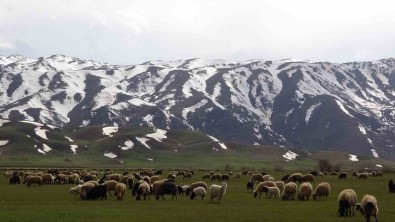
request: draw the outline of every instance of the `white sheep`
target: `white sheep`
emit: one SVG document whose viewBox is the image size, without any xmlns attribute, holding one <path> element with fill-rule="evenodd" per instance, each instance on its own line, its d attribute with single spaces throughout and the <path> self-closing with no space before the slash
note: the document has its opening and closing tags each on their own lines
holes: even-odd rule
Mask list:
<svg viewBox="0 0 395 222">
<path fill-rule="evenodd" d="M 81 193 L 81 189 L 82 185 L 77 185 L 77 186 L 70 188 L 70 194 L 74 194 L 74 196 L 79 195 Z"/>
<path fill-rule="evenodd" d="M 313 199 L 316 200 L 322 198 L 320 197 L 324 197 L 326 201 L 330 193 L 331 188 L 328 182 L 323 182 L 319 184 L 318 185 L 313 193 Z"/>
<path fill-rule="evenodd" d="M 115 191 L 114 196 L 118 196 L 117 197 L 118 200 L 122 200 L 123 197 L 126 191 L 126 185 L 122 183 L 117 183 L 115 187 Z"/>
<path fill-rule="evenodd" d="M 283 193 L 282 194 L 282 199 L 285 200 L 291 200 L 295 199 L 295 197 L 297 189 L 297 184 L 293 182 L 289 182 L 285 184 Z"/>
<path fill-rule="evenodd" d="M 354 209 L 356 204 L 357 196 L 354 190 L 350 189 L 346 189 L 342 191 L 341 191 L 338 197 L 339 208 L 338 211 L 338 216 L 339 214 L 341 218 L 343 216 L 347 216 L 351 215 L 351 211 L 353 216 L 354 214 Z"/>
<path fill-rule="evenodd" d="M 364 217 L 364 220 L 365 222 L 369 222 L 371 216 L 374 216 L 376 222 L 377 222 L 377 216 L 379 209 L 378 210 L 377 200 L 373 195 L 369 195 L 367 194 L 362 198 L 361 203 L 357 204 L 356 209 L 359 210 Z"/>
<path fill-rule="evenodd" d="M 268 187 L 276 187 L 276 184 L 272 181 L 266 181 L 259 183 L 255 189 L 253 193 L 255 199 L 259 192 L 259 199 L 260 197 L 262 192 L 264 192 L 263 189 L 265 186 Z"/>
<path fill-rule="evenodd" d="M 263 188 L 263 192 L 267 193 L 266 194 L 267 196 L 269 192 L 270 196 L 267 197 L 270 198 L 271 198 L 274 193 L 275 197 L 275 198 L 280 197 L 280 189 L 277 187 L 270 187 L 264 186 Z"/>
<path fill-rule="evenodd" d="M 225 182 L 223 182 L 222 185 L 218 185 L 214 184 L 210 186 L 208 190 L 209 190 L 210 198 L 210 202 L 214 202 L 214 198 L 216 197 L 217 198 L 217 202 L 222 203 L 222 197 L 225 195 L 227 187 L 227 183 Z"/>
<path fill-rule="evenodd" d="M 313 189 L 311 183 L 307 182 L 306 182 L 302 183 L 302 184 L 299 189 L 298 199 L 301 200 L 309 200 L 310 197 L 313 191 Z"/>
<path fill-rule="evenodd" d="M 108 192 L 110 196 L 111 196 L 110 190 L 111 192 L 112 190 L 115 191 L 115 188 L 118 183 L 117 181 L 113 180 L 108 180 L 106 181 L 102 184 L 106 185 L 107 192 Z"/>
<path fill-rule="evenodd" d="M 197 199 L 197 196 L 200 196 L 203 201 L 204 199 L 204 198 L 207 193 L 206 189 L 202 187 L 199 187 L 195 188 L 192 192 L 192 193 L 190 197 L 191 201 L 193 199 Z"/>
<path fill-rule="evenodd" d="M 283 181 L 276 181 L 274 182 L 277 187 L 279 188 L 281 193 L 282 193 L 284 189 L 284 185 L 285 185 Z"/>
</svg>

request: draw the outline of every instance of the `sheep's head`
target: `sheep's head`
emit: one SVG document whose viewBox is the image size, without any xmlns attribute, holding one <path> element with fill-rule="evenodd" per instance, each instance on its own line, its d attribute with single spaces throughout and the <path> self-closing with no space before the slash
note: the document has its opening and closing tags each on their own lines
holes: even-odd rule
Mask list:
<svg viewBox="0 0 395 222">
<path fill-rule="evenodd" d="M 254 198 L 256 198 L 258 193 L 256 192 L 254 192 L 253 196 L 254 194 Z"/>
<path fill-rule="evenodd" d="M 340 200 L 339 203 L 339 207 L 338 214 L 341 216 L 339 217 L 347 216 L 347 208 L 349 208 L 349 202 L 346 200 Z"/>
<path fill-rule="evenodd" d="M 268 187 L 266 186 L 264 186 L 262 190 L 263 192 L 267 193 L 268 191 Z"/>
<path fill-rule="evenodd" d="M 317 200 L 317 196 L 319 196 L 315 193 L 313 193 L 312 197 L 313 195 L 313 200 Z"/>
</svg>

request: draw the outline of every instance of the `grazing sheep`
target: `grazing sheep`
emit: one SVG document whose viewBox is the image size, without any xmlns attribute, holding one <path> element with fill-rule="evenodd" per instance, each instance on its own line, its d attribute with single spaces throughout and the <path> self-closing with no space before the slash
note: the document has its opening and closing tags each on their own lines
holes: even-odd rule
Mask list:
<svg viewBox="0 0 395 222">
<path fill-rule="evenodd" d="M 250 189 L 252 193 L 254 187 L 254 183 L 252 181 L 248 181 L 246 187 L 247 187 L 247 191 L 248 193 Z"/>
<path fill-rule="evenodd" d="M 144 196 L 144 199 L 145 201 L 148 196 L 148 200 L 150 199 L 149 196 L 150 192 L 151 194 L 151 189 L 149 184 L 148 183 L 144 181 L 140 181 L 139 186 L 138 184 L 138 188 L 136 192 L 136 200 L 141 200 L 141 196 Z"/>
<path fill-rule="evenodd" d="M 68 179 L 67 175 L 63 174 L 59 174 L 55 177 L 54 181 L 55 183 L 62 184 L 68 184 Z"/>
<path fill-rule="evenodd" d="M 126 191 L 126 185 L 122 183 L 118 183 L 115 187 L 115 191 L 114 196 L 118 196 L 117 197 L 118 200 L 122 200 L 124 195 L 125 195 Z"/>
<path fill-rule="evenodd" d="M 240 179 L 241 175 L 241 173 L 237 173 L 233 175 L 233 178 L 236 179 Z"/>
<path fill-rule="evenodd" d="M 282 180 L 283 182 L 287 181 L 290 175 L 286 174 L 281 178 L 281 182 Z"/>
<path fill-rule="evenodd" d="M 270 196 L 267 198 L 271 198 L 274 193 L 276 200 L 278 196 L 279 198 L 280 196 L 280 189 L 277 187 L 270 187 L 264 186 L 262 190 L 262 191 L 266 193 L 267 196 L 269 192 Z"/>
<path fill-rule="evenodd" d="M 324 177 L 324 173 L 320 172 L 319 172 L 317 176 Z"/>
<path fill-rule="evenodd" d="M 94 187 L 96 186 L 94 184 L 89 182 L 86 182 L 81 186 L 80 191 L 80 195 L 81 199 L 86 199 L 86 196 L 89 191 Z"/>
<path fill-rule="evenodd" d="M 27 186 L 30 187 L 31 187 L 32 184 L 36 184 L 42 187 L 43 183 L 42 177 L 40 176 L 29 176 L 27 182 Z"/>
<path fill-rule="evenodd" d="M 314 176 L 311 174 L 305 174 L 307 175 L 303 175 L 301 181 L 302 182 L 309 182 L 314 183 Z"/>
<path fill-rule="evenodd" d="M 253 193 L 255 199 L 259 192 L 259 198 L 261 197 L 261 193 L 264 192 L 263 189 L 263 187 L 276 187 L 276 184 L 272 181 L 266 181 L 259 183 L 255 189 Z"/>
<path fill-rule="evenodd" d="M 303 175 L 300 173 L 295 173 L 291 175 L 290 175 L 286 182 L 288 183 L 289 182 L 297 182 L 301 183 Z"/>
<path fill-rule="evenodd" d="M 284 185 L 284 190 L 282 194 L 282 200 L 294 200 L 295 198 L 296 193 L 297 191 L 297 187 L 296 183 L 292 182 L 289 182 Z"/>
<path fill-rule="evenodd" d="M 112 196 L 110 192 L 110 191 L 114 190 L 112 191 L 115 191 L 115 188 L 118 183 L 117 181 L 113 180 L 110 180 L 106 181 L 103 183 L 106 187 L 107 191 L 110 196 Z"/>
<path fill-rule="evenodd" d="M 118 182 L 120 182 L 122 178 L 122 175 L 120 174 L 110 174 L 106 176 L 106 180 L 114 180 Z"/>
<path fill-rule="evenodd" d="M 190 185 L 190 189 L 192 190 L 198 187 L 202 187 L 206 189 L 204 190 L 208 190 L 208 187 L 206 183 L 202 181 L 198 181 L 198 182 L 193 183 Z"/>
<path fill-rule="evenodd" d="M 15 175 L 17 174 L 13 175 L 12 175 L 9 180 L 9 184 L 20 184 L 20 179 L 19 175 Z"/>
<path fill-rule="evenodd" d="M 377 171 L 376 173 L 376 177 L 381 176 L 383 176 L 383 171 Z"/>
<path fill-rule="evenodd" d="M 155 194 L 158 189 L 160 185 L 166 181 L 167 181 L 167 179 L 163 179 L 161 180 L 155 181 L 152 185 L 152 193 L 153 193 Z"/>
<path fill-rule="evenodd" d="M 202 180 L 206 179 L 210 179 L 211 176 L 208 174 L 203 174 L 202 179 Z"/>
<path fill-rule="evenodd" d="M 43 183 L 44 184 L 53 184 L 54 182 L 54 178 L 51 174 L 47 173 L 46 173 L 42 175 Z"/>
<path fill-rule="evenodd" d="M 151 184 L 151 181 L 149 176 L 144 176 L 142 180 L 148 183 L 149 184 Z"/>
<path fill-rule="evenodd" d="M 131 189 L 133 188 L 134 180 L 134 176 L 132 175 L 126 175 L 122 177 L 120 183 L 122 183 L 128 186 L 130 190 Z"/>
<path fill-rule="evenodd" d="M 345 172 L 341 172 L 338 177 L 338 179 L 347 179 L 347 173 Z"/>
<path fill-rule="evenodd" d="M 89 174 L 85 174 L 87 175 L 81 176 L 81 180 L 82 178 L 84 182 L 86 182 L 96 180 L 96 176 Z"/>
<path fill-rule="evenodd" d="M 100 184 L 96 181 L 92 180 L 93 181 L 88 181 L 86 182 L 91 183 L 96 186 Z"/>
<path fill-rule="evenodd" d="M 278 188 L 279 188 L 281 193 L 283 192 L 285 183 L 282 181 L 277 181 L 273 182 L 275 183 Z"/>
<path fill-rule="evenodd" d="M 174 197 L 177 199 L 178 192 L 177 185 L 175 183 L 171 182 L 165 182 L 160 185 L 155 193 L 155 199 L 158 200 L 160 195 L 162 198 L 162 200 L 165 200 L 164 195 L 167 194 L 171 194 L 172 196 L 172 201 Z"/>
<path fill-rule="evenodd" d="M 358 179 L 367 179 L 368 178 L 368 174 L 366 173 L 362 173 L 358 175 Z"/>
<path fill-rule="evenodd" d="M 230 177 L 228 176 L 230 175 L 224 174 L 221 176 L 221 180 L 224 181 L 229 181 Z"/>
<path fill-rule="evenodd" d="M 302 184 L 299 189 L 298 199 L 303 201 L 305 200 L 309 200 L 310 197 L 313 191 L 313 187 L 312 187 L 311 183 L 307 182 L 306 182 L 302 183 Z"/>
<path fill-rule="evenodd" d="M 80 180 L 80 176 L 76 173 L 74 173 L 68 176 L 68 182 L 71 184 L 78 184 L 79 180 Z"/>
<path fill-rule="evenodd" d="M 222 177 L 222 175 L 218 173 L 215 174 L 211 177 L 211 181 L 216 180 L 220 181 Z"/>
<path fill-rule="evenodd" d="M 263 181 L 269 181 L 271 177 L 271 175 L 265 175 L 261 178 L 263 178 Z M 262 174 L 261 173 L 261 175 L 262 175 Z"/>
<path fill-rule="evenodd" d="M 357 196 L 354 190 L 350 189 L 346 189 L 342 191 L 341 191 L 338 197 L 339 208 L 337 213 L 340 217 L 347 216 L 351 215 L 351 211 L 353 216 L 354 216 L 354 209 L 356 204 Z"/>
<path fill-rule="evenodd" d="M 156 181 L 161 180 L 160 176 L 156 175 L 152 176 L 150 178 L 150 184 L 154 183 Z"/>
<path fill-rule="evenodd" d="M 162 175 L 163 174 L 162 170 L 158 170 L 153 173 L 156 175 Z"/>
<path fill-rule="evenodd" d="M 217 202 L 222 203 L 222 199 L 226 192 L 227 187 L 227 183 L 226 182 L 222 182 L 222 185 L 218 185 L 214 184 L 209 187 L 208 191 L 210 195 L 210 202 L 214 202 L 214 198 L 217 198 Z"/>
<path fill-rule="evenodd" d="M 192 179 L 192 173 L 188 172 L 184 174 L 183 179 Z"/>
<path fill-rule="evenodd" d="M 319 184 L 318 185 L 313 193 L 313 199 L 316 200 L 321 198 L 323 196 L 326 201 L 330 193 L 331 188 L 329 184 L 330 183 L 323 182 Z"/>
<path fill-rule="evenodd" d="M 175 180 L 176 178 L 176 174 L 174 173 L 169 173 L 167 179 L 170 179 Z"/>
<path fill-rule="evenodd" d="M 184 194 L 187 196 L 191 195 L 190 194 L 190 190 L 191 191 L 189 186 L 187 185 L 177 185 L 177 187 L 179 195 L 186 193 Z"/>
<path fill-rule="evenodd" d="M 204 198 L 207 193 L 206 189 L 202 187 L 198 187 L 194 189 L 191 194 L 190 197 L 191 200 L 196 199 L 197 199 L 197 196 L 200 196 L 202 201 L 203 199 L 204 201 Z"/>
<path fill-rule="evenodd" d="M 391 193 L 395 193 L 395 185 L 392 180 L 391 178 L 388 183 L 389 192 Z"/>
<path fill-rule="evenodd" d="M 379 209 L 378 210 L 377 199 L 372 195 L 370 195 L 366 194 L 362 199 L 360 204 L 357 204 L 356 210 L 359 210 L 364 217 L 364 222 L 370 222 L 370 217 L 372 216 L 374 217 L 376 222 L 377 222 L 377 216 Z"/>
<path fill-rule="evenodd" d="M 69 192 L 71 193 L 69 194 L 74 194 L 74 196 L 79 195 L 81 193 L 81 189 L 82 185 L 77 185 L 77 186 L 70 188 Z"/>
<path fill-rule="evenodd" d="M 107 189 L 105 184 L 101 184 L 97 186 L 95 186 L 88 191 L 86 195 L 86 200 L 95 200 L 101 198 L 101 200 L 106 200 L 107 196 L 106 197 Z"/>
<path fill-rule="evenodd" d="M 254 183 L 263 182 L 264 180 L 263 175 L 259 173 L 258 174 L 254 174 L 250 177 L 250 181 L 252 181 Z"/>
</svg>

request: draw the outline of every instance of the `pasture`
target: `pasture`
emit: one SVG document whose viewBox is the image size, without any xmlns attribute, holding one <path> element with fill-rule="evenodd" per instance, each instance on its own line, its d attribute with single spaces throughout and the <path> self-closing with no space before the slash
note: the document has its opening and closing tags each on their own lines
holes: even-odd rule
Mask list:
<svg viewBox="0 0 395 222">
<path fill-rule="evenodd" d="M 393 204 L 395 200 L 395 194 L 389 194 L 387 184 L 389 179 L 395 179 L 395 173 L 386 173 L 381 177 L 370 177 L 366 179 L 358 179 L 349 173 L 348 178 L 340 181 L 336 176 L 315 177 L 313 188 L 319 183 L 324 181 L 330 183 L 332 190 L 327 201 L 322 200 L 316 201 L 312 200 L 306 201 L 283 201 L 279 199 L 268 199 L 263 192 L 261 199 L 254 198 L 252 192 L 246 192 L 246 184 L 249 179 L 248 175 L 242 175 L 240 179 L 230 179 L 222 204 L 210 203 L 208 196 L 205 200 L 191 200 L 185 196 L 181 196 L 176 200 L 171 200 L 170 195 L 166 196 L 167 200 L 156 200 L 152 195 L 150 200 L 136 201 L 129 189 L 122 201 L 118 201 L 114 196 L 107 196 L 107 200 L 87 201 L 69 194 L 69 190 L 73 185 L 62 185 L 54 184 L 41 187 L 35 186 L 28 188 L 26 184 L 10 185 L 2 173 L 0 179 L 0 213 L 1 221 L 90 221 L 173 221 L 189 221 L 278 221 L 318 221 L 322 222 L 345 221 L 363 221 L 363 217 L 359 212 L 355 212 L 355 216 L 341 218 L 337 216 L 338 205 L 337 198 L 340 191 L 347 188 L 352 188 L 357 192 L 359 202 L 364 194 L 373 194 L 378 200 L 379 212 L 378 221 L 394 221 L 395 209 Z M 193 182 L 200 181 L 204 172 L 196 171 L 191 180 L 183 180 L 181 176 L 176 179 L 176 184 L 189 184 Z M 286 173 L 290 174 L 295 171 L 289 172 L 266 172 L 279 180 Z M 221 183 L 222 182 L 205 180 L 208 185 Z M 166 177 L 169 172 L 165 171 L 162 177 Z M 300 172 L 304 174 L 310 172 Z"/>
</svg>

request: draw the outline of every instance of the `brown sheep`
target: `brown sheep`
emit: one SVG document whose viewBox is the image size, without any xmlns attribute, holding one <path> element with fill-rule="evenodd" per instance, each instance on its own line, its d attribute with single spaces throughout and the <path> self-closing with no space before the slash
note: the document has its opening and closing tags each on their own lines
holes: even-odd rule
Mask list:
<svg viewBox="0 0 395 222">
<path fill-rule="evenodd" d="M 374 217 L 376 222 L 377 222 L 377 216 L 379 209 L 378 210 L 377 200 L 374 196 L 366 194 L 362 199 L 360 204 L 357 204 L 357 208 L 355 209 L 359 210 L 364 217 L 364 221 L 366 222 L 370 222 L 370 217 L 372 216 Z"/>
<path fill-rule="evenodd" d="M 110 190 L 111 192 L 112 190 L 115 191 L 115 188 L 118 183 L 117 181 L 113 180 L 107 180 L 109 181 L 105 181 L 103 184 L 107 185 L 106 186 L 107 191 L 110 196 L 111 196 Z"/>
<path fill-rule="evenodd" d="M 89 182 L 85 182 L 84 185 L 83 183 L 80 189 L 80 195 L 81 199 L 86 199 L 87 193 L 89 193 L 90 190 L 94 187 L 96 186 L 94 184 Z"/>
<path fill-rule="evenodd" d="M 40 176 L 29 176 L 28 180 L 27 181 L 27 186 L 30 187 L 31 187 L 32 184 L 36 184 L 42 187 L 43 183 L 42 177 Z"/>
<path fill-rule="evenodd" d="M 307 182 L 306 182 L 302 183 L 302 184 L 299 189 L 298 199 L 303 201 L 305 200 L 309 200 L 310 197 L 313 191 L 313 187 L 312 187 L 311 183 Z"/>
<path fill-rule="evenodd" d="M 114 196 L 118 196 L 117 197 L 118 200 L 122 200 L 124 195 L 125 195 L 126 189 L 126 185 L 122 183 L 118 183 L 115 187 L 115 191 Z"/>
<path fill-rule="evenodd" d="M 338 214 L 340 217 L 347 216 L 351 215 L 351 212 L 354 217 L 354 209 L 356 204 L 357 196 L 354 190 L 350 189 L 346 189 L 342 191 L 341 191 L 338 197 L 338 201 L 339 205 Z"/>
<path fill-rule="evenodd" d="M 263 182 L 264 180 L 263 175 L 259 173 L 258 174 L 254 174 L 250 177 L 250 181 L 254 182 L 252 183 Z"/>
<path fill-rule="evenodd" d="M 138 187 L 137 191 L 136 192 L 136 200 L 141 200 L 141 196 L 144 196 L 144 199 L 145 201 L 148 196 L 148 200 L 150 200 L 149 194 L 151 193 L 151 189 L 149 184 L 147 182 L 143 181 L 142 181 Z"/>
<path fill-rule="evenodd" d="M 198 187 L 203 187 L 207 192 L 208 188 L 208 187 L 206 183 L 202 181 L 197 181 L 199 182 L 192 183 L 190 186 L 190 190 L 193 190 Z"/>
<path fill-rule="evenodd" d="M 284 185 L 284 190 L 282 194 L 282 199 L 285 200 L 291 200 L 295 199 L 295 197 L 297 190 L 297 184 L 293 182 L 289 182 Z"/>
<path fill-rule="evenodd" d="M 192 173 L 188 172 L 184 174 L 183 179 L 191 179 L 192 177 Z"/>
<path fill-rule="evenodd" d="M 207 179 L 211 180 L 210 179 L 210 175 L 208 174 L 203 174 L 202 179 L 202 180 Z"/>
<path fill-rule="evenodd" d="M 316 200 L 321 198 L 323 196 L 326 201 L 330 193 L 331 189 L 330 184 L 326 182 L 323 182 L 319 184 L 318 185 L 313 193 L 313 199 Z"/>
<path fill-rule="evenodd" d="M 216 180 L 220 181 L 222 177 L 222 175 L 218 173 L 215 174 L 211 177 L 211 181 Z"/>
<path fill-rule="evenodd" d="M 309 182 L 314 183 L 314 178 L 312 174 L 305 174 L 307 175 L 303 175 L 301 181 L 304 182 Z"/>
<path fill-rule="evenodd" d="M 44 184 L 53 184 L 54 182 L 54 178 L 51 174 L 45 173 L 45 175 L 44 173 L 42 177 L 43 183 Z"/>
<path fill-rule="evenodd" d="M 265 191 L 262 189 L 266 186 L 267 187 L 277 187 L 275 183 L 272 181 L 266 181 L 259 183 L 255 189 L 253 193 L 255 199 L 259 192 L 259 198 L 261 197 L 261 193 Z"/>
</svg>

